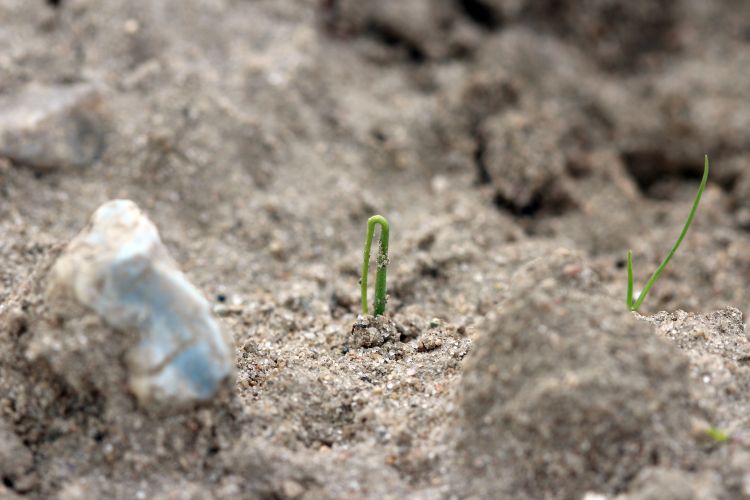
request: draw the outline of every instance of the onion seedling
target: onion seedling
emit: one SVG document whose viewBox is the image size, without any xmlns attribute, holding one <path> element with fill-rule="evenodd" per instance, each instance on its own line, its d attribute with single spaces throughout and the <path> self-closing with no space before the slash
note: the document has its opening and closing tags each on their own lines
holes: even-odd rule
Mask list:
<svg viewBox="0 0 750 500">
<path fill-rule="evenodd" d="M 382 215 L 376 215 L 368 218 L 367 228 L 367 232 L 363 255 L 364 256 L 360 283 L 361 287 L 361 297 L 362 311 L 364 315 L 368 315 L 368 279 L 370 252 L 376 224 L 381 226 L 380 234 L 379 251 L 376 259 L 377 265 L 374 306 L 374 316 L 382 315 L 385 311 L 387 299 L 386 290 L 386 281 L 387 267 L 389 263 L 388 256 L 389 234 L 389 223 Z"/>
<path fill-rule="evenodd" d="M 701 198 L 707 183 L 709 171 L 709 160 L 707 154 L 704 163 L 704 171 L 701 183 L 697 194 L 686 222 L 676 242 L 666 257 L 649 279 L 646 285 L 635 300 L 633 294 L 633 275 L 632 250 L 628 251 L 627 264 L 628 279 L 627 288 L 627 307 L 632 311 L 636 311 L 640 308 L 648 293 L 678 249 L 684 238 L 694 218 Z"/>
</svg>

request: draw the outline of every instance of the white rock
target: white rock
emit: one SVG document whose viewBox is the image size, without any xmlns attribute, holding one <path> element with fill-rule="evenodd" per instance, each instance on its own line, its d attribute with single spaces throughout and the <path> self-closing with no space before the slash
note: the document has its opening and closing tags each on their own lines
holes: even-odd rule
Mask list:
<svg viewBox="0 0 750 500">
<path fill-rule="evenodd" d="M 96 210 L 86 228 L 73 239 L 52 269 L 48 296 L 68 295 L 96 313 L 116 331 L 139 331 L 139 342 L 128 350 L 126 358 L 130 389 L 144 406 L 152 402 L 177 406 L 211 399 L 233 374 L 233 347 L 231 339 L 222 331 L 210 311 L 209 303 L 179 270 L 161 241 L 156 227 L 132 201 L 115 200 L 106 203 Z"/>
</svg>

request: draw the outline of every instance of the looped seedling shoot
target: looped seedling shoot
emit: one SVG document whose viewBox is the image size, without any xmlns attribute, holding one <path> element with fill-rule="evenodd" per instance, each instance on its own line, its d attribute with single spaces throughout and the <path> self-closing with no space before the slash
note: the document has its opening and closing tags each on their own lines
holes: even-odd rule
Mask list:
<svg viewBox="0 0 750 500">
<path fill-rule="evenodd" d="M 648 293 L 678 249 L 684 238 L 694 218 L 703 193 L 707 183 L 709 171 L 709 160 L 707 154 L 704 163 L 704 171 L 701 183 L 697 194 L 694 200 L 690 213 L 679 237 L 667 256 L 652 275 L 636 300 L 633 296 L 633 275 L 632 250 L 628 252 L 627 265 L 628 276 L 627 297 L 627 307 L 632 311 L 636 311 L 640 308 Z"/>
<path fill-rule="evenodd" d="M 374 306 L 374 316 L 378 316 L 383 314 L 385 310 L 387 301 L 386 288 L 387 267 L 389 263 L 388 258 L 389 232 L 389 223 L 382 215 L 376 215 L 368 218 L 367 229 L 367 234 L 364 248 L 362 272 L 360 281 L 361 289 L 361 295 L 362 311 L 364 315 L 368 315 L 368 278 L 370 254 L 372 241 L 376 225 L 380 225 L 380 238 L 378 254 L 376 259 L 377 265 Z"/>
</svg>

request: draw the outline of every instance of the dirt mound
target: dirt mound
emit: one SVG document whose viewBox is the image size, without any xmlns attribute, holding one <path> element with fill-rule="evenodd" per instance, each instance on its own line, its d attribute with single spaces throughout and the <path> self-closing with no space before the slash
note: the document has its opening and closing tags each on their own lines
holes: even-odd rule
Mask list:
<svg viewBox="0 0 750 500">
<path fill-rule="evenodd" d="M 534 261 L 516 271 L 504 302 L 481 332 L 464 369 L 461 406 L 465 417 L 461 448 L 469 476 L 477 478 L 472 487 L 482 498 L 496 491 L 522 493 L 530 498 L 553 496 L 577 498 L 589 491 L 620 492 L 634 473 L 651 464 L 679 464 L 683 455 L 690 425 L 686 357 L 653 336 L 648 327 L 604 294 L 592 270 L 574 253 L 559 251 Z"/>
<path fill-rule="evenodd" d="M 678 26 L 680 3 L 666 0 L 650 0 L 636 3 L 605 0 L 588 0 L 583 2 L 561 1 L 480 0 L 476 3 L 486 2 L 498 18 L 504 19 L 511 23 L 519 23 L 554 34 L 587 52 L 606 69 L 633 70 L 655 53 L 676 49 L 675 32 Z"/>
</svg>

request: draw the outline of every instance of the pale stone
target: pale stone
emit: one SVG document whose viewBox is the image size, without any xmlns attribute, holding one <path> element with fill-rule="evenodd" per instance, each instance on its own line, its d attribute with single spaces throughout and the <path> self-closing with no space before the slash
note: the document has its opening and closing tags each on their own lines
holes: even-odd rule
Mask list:
<svg viewBox="0 0 750 500">
<path fill-rule="evenodd" d="M 105 146 L 106 120 L 101 110 L 101 97 L 92 85 L 83 83 L 68 85 L 47 85 L 31 84 L 16 93 L 0 95 L 0 155 L 14 162 L 42 171 L 66 167 L 85 167 L 93 163 L 102 153 Z"/>
<path fill-rule="evenodd" d="M 143 406 L 152 402 L 180 405 L 211 399 L 233 374 L 233 347 L 231 339 L 223 332 L 211 313 L 209 303 L 176 266 L 161 241 L 156 227 L 132 201 L 116 200 L 106 203 L 96 210 L 86 228 L 73 239 L 52 269 L 48 297 L 55 297 L 68 294 L 86 308 L 94 311 L 104 322 L 115 330 L 112 334 L 137 331 L 139 342 L 128 348 L 126 358 L 129 388 Z"/>
</svg>

